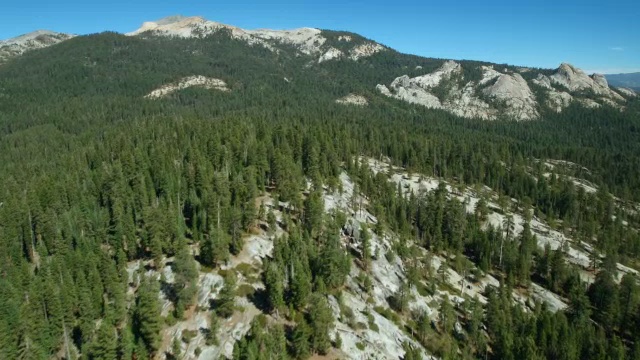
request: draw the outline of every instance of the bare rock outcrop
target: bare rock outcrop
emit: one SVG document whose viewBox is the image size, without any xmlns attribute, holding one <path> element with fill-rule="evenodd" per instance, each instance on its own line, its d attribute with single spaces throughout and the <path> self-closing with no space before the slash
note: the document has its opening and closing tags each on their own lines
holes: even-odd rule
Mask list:
<svg viewBox="0 0 640 360">
<path fill-rule="evenodd" d="M 634 90 L 626 88 L 616 88 L 617 91 L 624 96 L 631 97 L 629 98 L 637 97 L 637 93 Z"/>
<path fill-rule="evenodd" d="M 203 76 L 190 76 L 173 83 L 167 84 L 149 93 L 145 98 L 155 99 L 165 97 L 174 92 L 191 87 L 201 87 L 207 89 L 211 89 L 225 92 L 229 90 L 226 83 L 222 80 L 214 78 L 210 78 Z"/>
<path fill-rule="evenodd" d="M 445 104 L 446 109 L 455 115 L 467 118 L 479 118 L 485 120 L 491 120 L 496 119 L 498 115 L 498 111 L 482 100 L 475 95 L 476 91 L 474 82 L 469 82 L 465 87 L 459 90 L 455 88 L 450 91 L 448 99 Z"/>
<path fill-rule="evenodd" d="M 601 107 L 601 104 L 600 104 L 594 100 L 588 98 L 584 98 L 582 99 L 578 99 L 579 102 L 584 106 L 588 108 L 597 108 Z"/>
<path fill-rule="evenodd" d="M 363 96 L 355 94 L 349 94 L 345 96 L 336 100 L 336 103 L 347 105 L 367 106 L 368 104 L 368 99 Z"/>
<path fill-rule="evenodd" d="M 449 79 L 452 74 L 461 72 L 461 68 L 459 64 L 452 61 L 447 61 L 440 68 L 432 73 L 412 78 L 406 75 L 397 78 L 390 84 L 390 89 L 383 85 L 378 85 L 377 88 L 382 94 L 402 100 L 410 103 L 422 105 L 430 108 L 439 109 L 444 108 L 439 98 L 429 91 L 437 86 L 445 79 Z"/>
<path fill-rule="evenodd" d="M 206 36 L 221 31 L 227 31 L 232 38 L 244 41 L 250 45 L 262 46 L 274 52 L 278 51 L 277 44 L 283 44 L 293 46 L 302 54 L 316 56 L 320 62 L 344 57 L 343 51 L 325 45 L 327 40 L 320 29 L 306 27 L 297 29 L 287 30 L 258 29 L 250 30 L 211 21 L 201 17 L 193 17 L 173 16 L 156 21 L 146 22 L 138 29 L 125 35 L 136 36 L 144 34 L 151 34 L 161 36 L 173 36 L 186 38 Z M 369 56 L 386 49 L 382 45 L 372 42 L 368 42 L 355 46 L 348 51 L 348 58 L 354 60 Z M 352 42 L 352 36 L 345 35 L 338 38 L 340 42 Z"/>
<path fill-rule="evenodd" d="M 356 46 L 349 51 L 349 58 L 353 60 L 358 60 L 362 58 L 371 56 L 386 49 L 383 46 L 377 43 L 367 42 Z"/>
<path fill-rule="evenodd" d="M 497 119 L 500 115 L 517 120 L 530 120 L 539 117 L 535 97 L 524 78 L 519 74 L 507 74 L 499 72 L 490 67 L 482 67 L 483 77 L 477 84 L 472 81 L 464 82 L 462 65 L 453 61 L 447 61 L 438 69 L 434 72 L 412 78 L 406 75 L 397 78 L 391 83 L 389 89 L 384 85 L 378 85 L 377 89 L 384 95 L 435 109 L 443 109 L 459 116 L 469 118 L 479 118 L 488 120 Z M 488 102 L 476 96 L 480 92 L 492 102 L 499 103 L 504 110 L 500 112 Z"/>
<path fill-rule="evenodd" d="M 28 51 L 47 47 L 69 39 L 75 37 L 75 35 L 62 33 L 46 30 L 39 30 L 10 39 L 0 41 L 0 63 L 4 62 L 9 59 L 23 54 Z"/>
<path fill-rule="evenodd" d="M 539 74 L 537 78 L 532 81 L 533 83 L 546 89 L 548 98 L 545 105 L 555 112 L 560 113 L 565 108 L 569 106 L 573 99 L 573 98 L 569 93 L 562 91 L 556 90 L 551 84 L 551 79 L 547 76 Z"/>
<path fill-rule="evenodd" d="M 588 76 L 584 71 L 564 62 L 550 78 L 553 83 L 558 84 L 566 88 L 571 92 L 590 91 L 594 94 L 607 97 L 617 101 L 624 101 L 623 97 L 611 89 L 609 87 L 607 81 L 604 76 L 597 74 L 590 76 Z"/>
<path fill-rule="evenodd" d="M 483 94 L 502 102 L 506 105 L 505 115 L 511 118 L 522 120 L 530 120 L 538 118 L 539 114 L 537 108 L 538 107 L 535 96 L 529 87 L 527 81 L 518 73 L 512 74 L 501 74 L 497 75 L 497 81 L 493 84 L 482 90 Z"/>
<path fill-rule="evenodd" d="M 318 59 L 319 64 L 320 63 L 331 60 L 340 58 L 344 56 L 344 53 L 338 49 L 331 47 Z"/>
<path fill-rule="evenodd" d="M 564 109 L 570 105 L 573 100 L 572 96 L 566 92 L 550 91 L 548 94 L 548 100 L 546 105 L 554 111 L 560 113 Z"/>
</svg>

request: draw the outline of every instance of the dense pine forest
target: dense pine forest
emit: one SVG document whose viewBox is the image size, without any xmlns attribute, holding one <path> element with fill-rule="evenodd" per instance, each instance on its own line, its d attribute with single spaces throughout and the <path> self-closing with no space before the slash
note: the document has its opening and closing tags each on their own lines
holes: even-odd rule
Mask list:
<svg viewBox="0 0 640 360">
<path fill-rule="evenodd" d="M 341 346 L 340 337 L 331 335 L 335 318 L 331 298 L 340 303 L 354 268 L 361 269 L 357 282 L 369 294 L 376 253 L 366 244 L 374 238 L 391 237 L 394 249 L 385 256 L 402 259 L 407 278 L 380 314 L 397 323 L 414 342 L 405 344 L 404 359 L 426 359 L 428 354 L 447 359 L 640 359 L 640 289 L 635 274 L 619 275 L 618 262 L 632 268 L 640 267 L 640 100 L 631 100 L 623 111 L 608 107 L 590 109 L 574 104 L 560 113 L 544 113 L 541 120 L 526 122 L 468 120 L 376 95 L 374 86 L 417 66 L 432 70 L 444 62 L 387 51 L 364 59 L 309 65 L 309 59 L 286 51 L 274 52 L 230 38 L 223 32 L 200 39 L 132 37 L 109 33 L 78 37 L 45 49 L 32 51 L 0 67 L 0 359 L 179 359 L 190 334 L 172 340 L 167 353 L 162 330 L 190 316 L 196 306 L 198 273 L 215 272 L 225 280 L 209 310 L 207 344 L 217 346 L 221 323 L 240 311 L 234 300 L 248 290 L 239 282 L 249 276 L 226 266 L 242 251 L 246 238 L 264 227 L 273 241 L 273 253 L 256 273 L 264 287 L 251 297 L 261 311 L 233 350 L 233 359 L 301 359 L 335 353 Z M 413 173 L 445 180 L 454 187 L 488 187 L 498 194 L 502 210 L 514 208 L 530 216 L 518 238 L 486 224 L 487 204 L 482 200 L 471 214 L 441 186 L 428 194 L 405 196 L 400 187 L 364 165 L 363 158 L 379 159 Z M 472 299 L 460 304 L 440 303 L 436 321 L 410 308 L 408 292 L 435 294 L 444 273 L 429 273 L 420 265 L 429 254 L 443 255 L 458 272 L 492 273 L 501 283 L 486 290 L 486 305 Z M 323 192 L 342 191 L 342 176 L 347 173 L 377 219 L 375 227 L 356 229 L 361 246 L 348 250 L 341 241 L 350 230 L 346 213 L 325 211 Z M 593 250 L 593 283 L 584 282 L 563 249 L 539 248 L 528 224 L 533 216 Z M 228 93 L 190 87 L 161 100 L 143 97 L 163 84 L 194 74 L 222 79 L 230 86 Z M 555 313 L 541 303 L 527 310 L 509 294 L 534 282 L 564 298 L 569 307 Z M 338 105 L 334 99 L 355 92 L 365 95 L 371 104 L 365 107 Z M 550 159 L 576 163 L 549 177 L 543 163 Z M 568 178 L 582 178 L 599 189 L 591 194 Z M 165 293 L 173 308 L 164 316 L 158 293 Z M 155 278 L 171 262 L 173 280 Z M 280 206 L 265 207 L 267 196 Z M 134 262 L 142 264 L 138 271 L 128 272 Z"/>
</svg>

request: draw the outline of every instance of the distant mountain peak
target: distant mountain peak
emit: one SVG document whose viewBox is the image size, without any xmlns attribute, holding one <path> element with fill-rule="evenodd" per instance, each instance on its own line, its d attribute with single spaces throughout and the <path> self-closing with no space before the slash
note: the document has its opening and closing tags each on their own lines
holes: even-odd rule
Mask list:
<svg viewBox="0 0 640 360">
<path fill-rule="evenodd" d="M 42 48 L 56 44 L 60 42 L 76 36 L 72 34 L 61 33 L 49 30 L 37 30 L 32 32 L 9 39 L 5 40 L 0 40 L 0 64 L 13 57 L 18 56 L 30 50 Z"/>
<path fill-rule="evenodd" d="M 69 34 L 65 34 L 49 30 L 44 29 L 40 29 L 35 31 L 17 36 L 16 37 L 4 40 L 0 40 L 0 46 L 4 46 L 21 43 L 28 41 L 31 41 L 39 37 L 46 36 L 50 36 L 52 37 L 68 35 Z"/>
<path fill-rule="evenodd" d="M 348 54 L 324 44 L 328 42 L 321 29 L 307 27 L 287 30 L 261 29 L 251 30 L 208 20 L 200 16 L 188 17 L 180 15 L 174 15 L 155 21 L 144 22 L 140 28 L 125 35 L 136 36 L 144 34 L 150 34 L 158 36 L 172 36 L 186 38 L 207 36 L 222 30 L 227 30 L 232 38 L 245 41 L 250 45 L 259 45 L 275 52 L 279 51 L 278 44 L 294 45 L 301 54 L 317 56 L 319 62 L 345 57 L 354 60 L 369 56 L 386 49 L 381 45 L 370 41 L 354 45 L 352 49 L 348 49 Z"/>
</svg>

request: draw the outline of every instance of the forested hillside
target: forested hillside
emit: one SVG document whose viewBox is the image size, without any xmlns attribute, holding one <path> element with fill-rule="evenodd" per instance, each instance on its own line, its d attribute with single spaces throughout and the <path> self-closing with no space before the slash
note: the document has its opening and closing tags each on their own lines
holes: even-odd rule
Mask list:
<svg viewBox="0 0 640 360">
<path fill-rule="evenodd" d="M 543 111 L 539 120 L 524 123 L 505 120 L 485 122 L 405 103 L 379 94 L 374 87 L 419 67 L 425 71 L 438 69 L 444 61 L 384 51 L 359 59 L 316 63 L 308 56 L 284 49 L 276 52 L 238 40 L 223 31 L 202 38 L 130 37 L 115 33 L 80 36 L 47 48 L 31 51 L 0 65 L 0 355 L 4 359 L 79 359 L 212 358 L 224 354 L 236 359 L 307 358 L 315 354 L 338 359 L 376 345 L 364 341 L 364 332 L 386 333 L 376 323 L 395 325 L 404 339 L 395 357 L 424 360 L 429 356 L 452 359 L 640 359 L 640 293 L 636 271 L 640 256 L 640 99 L 629 99 L 624 111 L 605 106 L 594 110 L 574 103 L 560 113 Z M 158 99 L 144 97 L 159 87 L 196 74 L 225 81 L 228 91 L 191 87 Z M 514 301 L 514 294 L 528 292 L 535 285 L 555 294 L 567 307 L 551 311 L 546 304 Z M 554 249 L 536 246 L 535 221 L 571 240 Z M 440 182 L 433 191 L 407 192 L 396 176 L 410 178 L 413 174 Z M 486 286 L 474 300 L 464 289 L 466 275 L 496 279 L 496 286 Z M 257 261 L 242 260 L 254 238 L 263 238 L 271 250 Z M 376 272 L 383 264 L 398 271 L 398 287 L 384 292 L 385 280 Z M 242 314 L 253 314 L 250 328 L 229 341 L 230 323 L 241 323 Z M 334 100 L 354 92 L 367 98 L 368 106 L 342 105 Z M 586 270 L 568 260 L 573 249 L 591 254 Z M 470 212 L 457 195 L 472 192 L 485 194 Z M 462 291 L 449 283 L 448 269 L 462 275 Z M 329 205 L 330 194 L 351 194 L 340 206 Z M 200 328 L 185 330 L 180 325 L 206 315 Z M 376 160 L 386 163 L 388 174 L 365 165 Z M 495 227 L 489 214 L 512 219 Z M 430 272 L 433 258 L 442 259 L 441 271 Z M 515 216 L 523 220 L 517 236 L 512 231 Z M 199 336 L 208 348 L 189 347 Z M 462 300 L 451 304 L 443 292 L 455 295 Z M 181 328 L 177 337 L 168 330 Z"/>
</svg>

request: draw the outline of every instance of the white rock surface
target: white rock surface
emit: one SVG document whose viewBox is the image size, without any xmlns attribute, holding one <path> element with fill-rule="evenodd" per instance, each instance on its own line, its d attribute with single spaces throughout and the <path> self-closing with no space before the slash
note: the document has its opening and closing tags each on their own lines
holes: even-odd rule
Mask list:
<svg viewBox="0 0 640 360">
<path fill-rule="evenodd" d="M 573 99 L 571 95 L 566 92 L 550 91 L 548 97 L 547 106 L 556 112 L 560 113 L 565 108 L 569 106 Z"/>
<path fill-rule="evenodd" d="M 597 108 L 601 107 L 601 104 L 591 99 L 586 98 L 584 99 L 578 99 L 579 102 L 584 106 L 588 108 Z"/>
<path fill-rule="evenodd" d="M 453 80 L 450 84 L 450 88 L 442 99 L 433 94 L 431 90 L 438 86 L 444 81 L 448 81 L 454 77 L 461 77 L 462 69 L 461 65 L 453 61 L 447 61 L 438 69 L 431 73 L 412 78 L 406 75 L 396 78 L 387 88 L 384 84 L 376 87 L 379 92 L 386 96 L 393 97 L 400 100 L 434 109 L 443 109 L 460 116 L 470 118 L 493 119 L 496 117 L 496 111 L 490 107 L 490 105 L 478 98 L 475 94 L 475 84 L 471 81 L 461 88 Z"/>
<path fill-rule="evenodd" d="M 508 117 L 523 120 L 531 120 L 539 117 L 535 95 L 533 94 L 526 81 L 520 74 L 516 73 L 512 75 L 508 74 L 501 74 L 497 75 L 497 81 L 492 85 L 483 89 L 483 93 L 488 96 L 492 97 L 507 104 L 505 113 Z M 491 76 L 495 75 L 491 73 Z"/>
<path fill-rule="evenodd" d="M 210 78 L 201 75 L 195 76 L 186 77 L 176 82 L 164 85 L 145 96 L 145 98 L 157 99 L 168 95 L 177 91 L 192 87 L 202 87 L 206 89 L 210 89 L 222 91 L 230 91 L 226 83 L 222 80 L 214 78 Z"/>
<path fill-rule="evenodd" d="M 366 42 L 368 43 L 361 44 L 357 46 L 350 50 L 349 54 L 349 58 L 353 60 L 358 60 L 362 58 L 371 56 L 386 49 L 383 46 L 379 44 L 371 42 Z"/>
<path fill-rule="evenodd" d="M 275 40 L 286 44 L 298 46 L 298 49 L 303 53 L 309 55 L 316 54 L 321 51 L 321 46 L 326 42 L 326 38 L 321 35 L 321 30 L 313 28 L 299 28 L 301 29 L 287 30 L 272 30 L 268 29 L 252 30 L 243 30 L 250 35 L 265 40 Z"/>
<path fill-rule="evenodd" d="M 454 74 L 459 74 L 462 70 L 461 65 L 453 61 L 446 61 L 441 67 L 432 73 L 416 77 L 410 80 L 410 82 L 415 84 L 420 87 L 424 89 L 430 89 L 440 84 L 443 80 L 448 79 Z M 390 86 L 394 87 L 395 80 Z"/>
<path fill-rule="evenodd" d="M 545 88 L 545 89 L 550 90 L 554 90 L 554 89 L 551 84 L 551 79 L 547 76 L 542 74 L 538 74 L 538 76 L 536 79 L 532 80 L 533 83 Z"/>
<path fill-rule="evenodd" d="M 490 106 L 490 105 L 476 96 L 475 84 L 473 82 L 469 82 L 463 88 L 459 90 L 455 88 L 451 90 L 445 104 L 445 109 L 459 116 L 467 118 L 479 118 L 485 120 L 492 120 L 497 117 L 498 111 Z"/>
<path fill-rule="evenodd" d="M 135 36 L 150 32 L 155 35 L 185 37 L 203 37 L 224 30 L 228 31 L 232 38 L 245 41 L 249 44 L 262 46 L 272 51 L 278 51 L 275 45 L 279 43 L 294 46 L 301 54 L 317 56 L 324 61 L 335 59 L 344 55 L 342 51 L 335 49 L 325 49 L 324 45 L 327 40 L 319 29 L 308 27 L 290 30 L 281 30 L 263 29 L 249 30 L 208 20 L 201 17 L 193 17 L 173 16 L 152 22 L 146 22 L 138 29 L 125 35 Z M 349 51 L 348 58 L 355 60 L 372 55 L 386 48 L 371 41 L 353 48 Z M 338 41 L 352 42 L 352 36 L 339 36 Z"/>
<path fill-rule="evenodd" d="M 493 66 L 481 66 L 481 69 L 483 74 L 483 78 L 479 81 L 479 85 L 484 85 L 493 80 L 501 76 L 503 74 L 493 69 Z"/>
<path fill-rule="evenodd" d="M 13 38 L 5 40 L 0 40 L 0 64 L 10 58 L 21 55 L 26 52 L 31 50 L 38 49 L 50 46 L 69 39 L 75 37 L 75 35 L 62 33 L 46 30 L 39 30 Z"/>
<path fill-rule="evenodd" d="M 610 89 L 606 80 L 601 74 L 595 74 L 589 77 L 584 71 L 566 63 L 562 63 L 555 73 L 550 77 L 552 82 L 563 86 L 573 92 L 576 91 L 591 91 L 597 95 L 600 95 L 608 97 L 618 101 L 624 101 L 623 97 L 614 91 Z"/>
<path fill-rule="evenodd" d="M 616 90 L 623 95 L 629 97 L 636 97 L 637 95 L 637 94 L 634 90 L 627 88 L 617 88 Z"/>
<path fill-rule="evenodd" d="M 554 88 L 551 84 L 551 80 L 549 77 L 542 74 L 539 74 L 537 78 L 532 81 L 535 84 L 539 85 L 547 90 L 548 99 L 546 105 L 551 109 L 556 112 L 560 113 L 565 108 L 569 106 L 573 98 L 569 93 L 563 91 L 559 91 Z"/>
<path fill-rule="evenodd" d="M 368 105 L 368 101 L 364 96 L 353 94 L 349 94 L 345 96 L 336 100 L 336 102 L 340 104 L 351 105 L 365 106 Z"/>
<path fill-rule="evenodd" d="M 332 47 L 324 53 L 318 60 L 319 64 L 320 63 L 331 60 L 338 59 L 344 56 L 344 53 L 338 49 Z"/>
<path fill-rule="evenodd" d="M 546 303 L 550 311 L 555 312 L 567 309 L 568 305 L 556 294 L 550 291 L 535 283 L 531 283 L 531 295 L 533 299 L 539 302 Z"/>
</svg>

